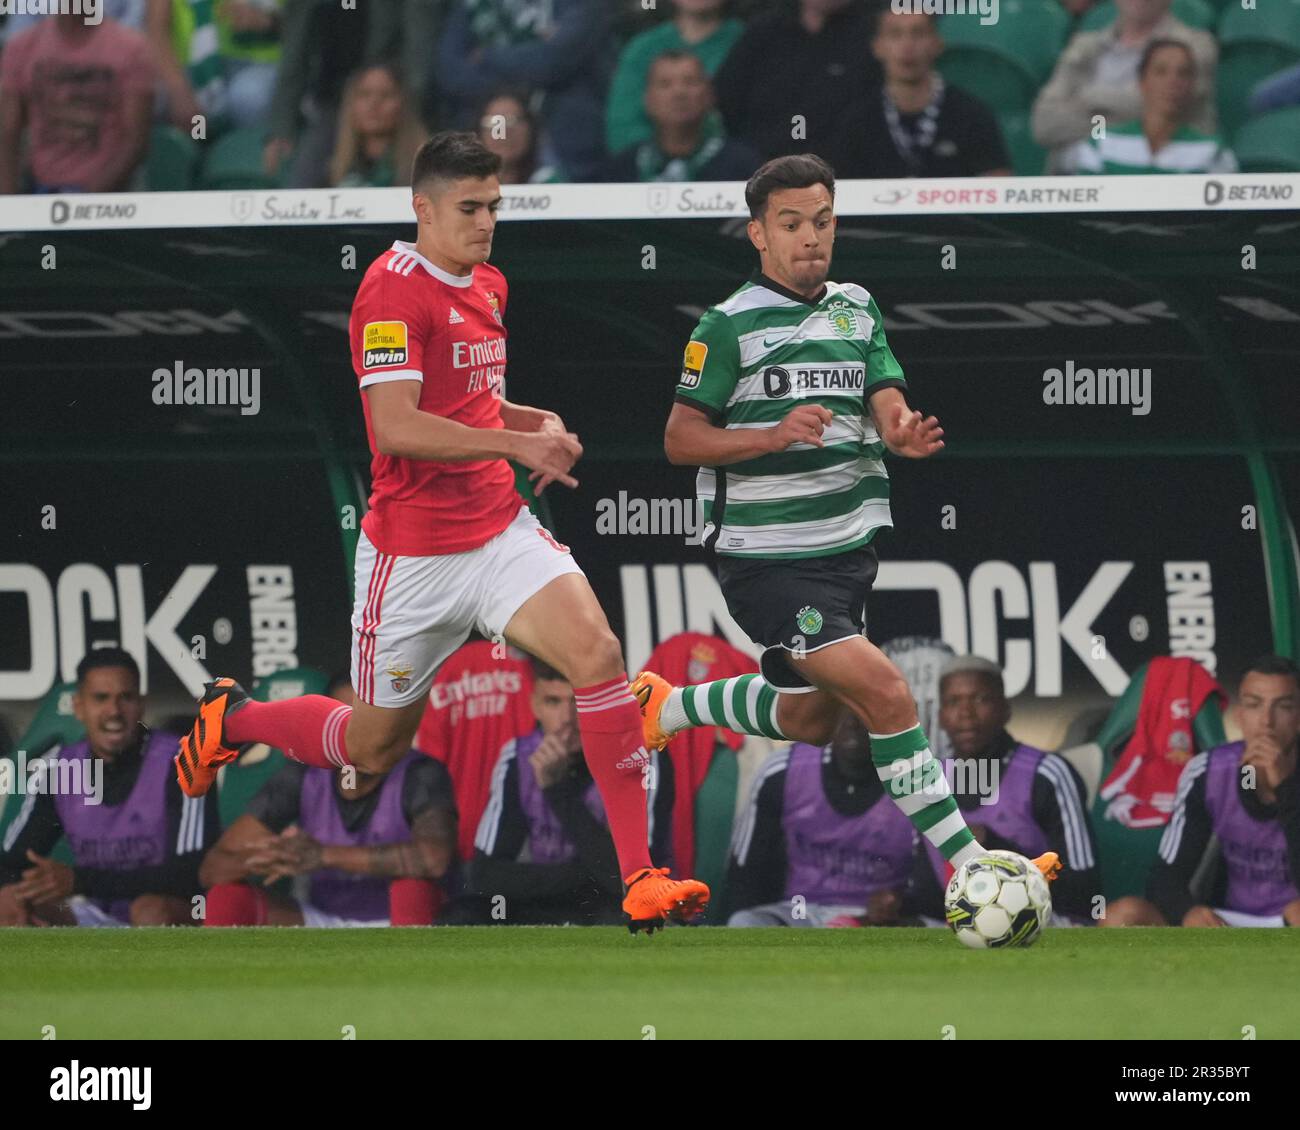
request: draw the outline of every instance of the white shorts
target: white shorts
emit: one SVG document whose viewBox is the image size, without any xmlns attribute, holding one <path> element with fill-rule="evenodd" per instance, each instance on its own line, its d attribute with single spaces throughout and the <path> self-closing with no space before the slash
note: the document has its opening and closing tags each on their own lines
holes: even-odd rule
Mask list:
<svg viewBox="0 0 1300 1130">
<path fill-rule="evenodd" d="M 130 923 L 115 916 L 109 911 L 101 907 L 99 903 L 85 896 L 75 895 L 67 899 L 65 904 L 73 916 L 77 925 L 84 927 L 129 927 Z"/>
<path fill-rule="evenodd" d="M 1286 922 L 1281 914 L 1273 915 L 1256 915 L 1217 907 L 1212 910 L 1229 926 L 1262 928 L 1284 927 Z"/>
<path fill-rule="evenodd" d="M 379 553 L 362 531 L 355 558 L 355 601 L 352 613 L 352 687 L 363 702 L 394 709 L 420 700 L 426 695 L 437 669 L 476 629 L 490 639 L 501 638 L 510 619 L 526 601 L 557 576 L 583 572 L 568 552 L 524 506 L 508 527 L 478 549 L 452 554 L 424 556 L 397 556 Z"/>
</svg>

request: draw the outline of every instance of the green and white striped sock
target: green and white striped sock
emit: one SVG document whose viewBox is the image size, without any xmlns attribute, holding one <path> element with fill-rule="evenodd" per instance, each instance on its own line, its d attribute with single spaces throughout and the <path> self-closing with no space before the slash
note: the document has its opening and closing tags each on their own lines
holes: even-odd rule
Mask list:
<svg viewBox="0 0 1300 1130">
<path fill-rule="evenodd" d="M 981 853 L 982 849 L 967 825 L 950 790 L 939 760 L 932 755 L 924 729 L 919 725 L 895 734 L 870 734 L 873 761 L 880 779 L 894 801 L 912 823 L 954 868 L 959 868 L 969 859 Z"/>
<path fill-rule="evenodd" d="M 660 723 L 665 730 L 675 731 L 692 727 L 716 725 L 745 734 L 788 740 L 777 725 L 777 705 L 780 694 L 766 683 L 759 674 L 746 674 L 741 676 L 673 689 L 662 708 Z"/>
</svg>

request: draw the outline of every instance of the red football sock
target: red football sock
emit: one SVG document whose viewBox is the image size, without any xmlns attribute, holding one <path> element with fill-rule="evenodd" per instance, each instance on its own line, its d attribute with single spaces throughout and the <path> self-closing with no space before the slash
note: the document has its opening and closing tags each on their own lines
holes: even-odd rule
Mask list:
<svg viewBox="0 0 1300 1130">
<path fill-rule="evenodd" d="M 647 791 L 642 777 L 652 762 L 643 742 L 640 712 L 625 676 L 598 685 L 575 689 L 579 726 L 585 760 L 600 791 L 623 878 L 651 865 L 648 842 Z"/>
<path fill-rule="evenodd" d="M 440 887 L 430 880 L 408 877 L 392 879 L 389 886 L 390 922 L 392 926 L 430 926 L 434 921 L 442 901 L 442 892 Z"/>
<path fill-rule="evenodd" d="M 287 757 L 313 767 L 338 768 L 351 764 L 347 754 L 344 736 L 352 709 L 332 698 L 321 695 L 307 695 L 264 704 L 250 700 L 225 718 L 225 737 L 228 744 L 240 745 L 249 742 L 260 742 L 281 750 Z"/>
<path fill-rule="evenodd" d="M 265 925 L 267 920 L 267 906 L 265 892 L 243 883 L 223 883 L 212 886 L 206 894 L 206 910 L 203 924 L 208 927 L 223 927 Z"/>
</svg>

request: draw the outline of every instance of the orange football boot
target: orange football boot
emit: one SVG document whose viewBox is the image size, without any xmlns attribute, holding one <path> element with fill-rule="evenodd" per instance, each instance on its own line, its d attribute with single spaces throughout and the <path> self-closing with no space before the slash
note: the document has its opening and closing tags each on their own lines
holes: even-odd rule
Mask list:
<svg viewBox="0 0 1300 1130">
<path fill-rule="evenodd" d="M 660 726 L 660 717 L 663 706 L 673 687 L 667 680 L 650 671 L 641 671 L 631 685 L 631 689 L 638 702 L 643 721 L 643 740 L 648 749 L 662 750 L 675 735 L 676 731 L 667 731 Z"/>
<path fill-rule="evenodd" d="M 1032 860 L 1034 864 L 1040 871 L 1045 879 L 1050 881 L 1056 879 L 1062 869 L 1058 854 L 1050 851 Z"/>
<path fill-rule="evenodd" d="M 234 679 L 223 677 L 205 685 L 205 693 L 198 703 L 199 711 L 193 728 L 181 741 L 175 761 L 178 781 L 184 794 L 191 797 L 203 796 L 211 787 L 221 767 L 238 756 L 239 748 L 226 744 L 224 734 L 224 717 L 248 702 L 248 695 Z"/>
<path fill-rule="evenodd" d="M 710 892 L 706 884 L 695 879 L 670 880 L 668 868 L 644 868 L 625 878 L 626 893 L 622 904 L 624 912 L 629 916 L 628 928 L 633 934 L 642 929 L 651 934 L 669 921 L 686 922 L 707 908 Z"/>
</svg>

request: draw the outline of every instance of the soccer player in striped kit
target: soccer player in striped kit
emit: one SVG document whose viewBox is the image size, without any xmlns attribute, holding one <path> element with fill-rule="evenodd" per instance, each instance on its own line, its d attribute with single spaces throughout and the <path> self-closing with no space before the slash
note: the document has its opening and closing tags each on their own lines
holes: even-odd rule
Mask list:
<svg viewBox="0 0 1300 1130">
<path fill-rule="evenodd" d="M 207 686 L 193 731 L 182 741 L 176 769 L 186 794 L 201 796 L 243 742 L 264 741 L 307 765 L 386 772 L 409 750 L 437 667 L 476 629 L 489 638 L 506 640 L 562 672 L 575 689 L 583 752 L 602 796 L 626 890 L 623 905 L 631 930 L 657 928 L 669 919 L 688 919 L 707 906 L 708 888 L 694 879 L 675 880 L 651 862 L 647 836 L 647 793 L 642 781 L 651 761 L 617 641 L 587 581 L 567 549 L 534 519 L 515 489 L 511 458 L 527 467 L 539 493 L 553 482 L 576 487 L 571 471 L 583 448 L 556 414 L 505 400 L 507 283 L 500 270 L 488 264 L 500 198 L 499 159 L 470 134 L 440 133 L 421 147 L 413 163 L 412 190 L 419 231 L 415 243 L 397 242 L 370 266 L 357 292 L 349 329 L 372 454 L 372 493 L 356 557 L 352 656 L 353 708 L 318 695 L 265 704 L 251 701 L 234 681 L 224 677 Z"/>
<path fill-rule="evenodd" d="M 717 553 L 719 582 L 731 616 L 763 650 L 760 674 L 677 689 L 646 671 L 632 685 L 644 712 L 646 744 L 661 749 L 679 729 L 715 724 L 750 734 L 822 745 L 831 738 L 843 707 L 853 710 L 869 729 L 873 763 L 894 800 L 954 869 L 981 853 L 930 750 L 908 684 L 894 663 L 863 635 L 865 602 L 879 566 L 871 541 L 878 529 L 892 525 L 884 453 L 924 459 L 944 446 L 938 421 L 908 408 L 903 373 L 886 340 L 875 298 L 859 285 L 828 281 L 835 231 L 833 171 L 821 158 L 806 154 L 776 158 L 760 168 L 746 185 L 750 239 L 760 256 L 761 270 L 727 299 L 706 311 L 688 344 L 664 443 L 670 462 L 700 466 L 697 488 L 705 520 L 705 543 Z M 1035 861 L 1049 879 L 1061 867 L 1056 853 L 1047 851 Z"/>
</svg>

